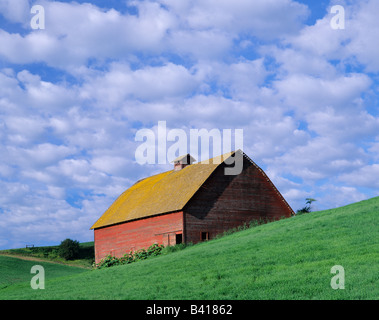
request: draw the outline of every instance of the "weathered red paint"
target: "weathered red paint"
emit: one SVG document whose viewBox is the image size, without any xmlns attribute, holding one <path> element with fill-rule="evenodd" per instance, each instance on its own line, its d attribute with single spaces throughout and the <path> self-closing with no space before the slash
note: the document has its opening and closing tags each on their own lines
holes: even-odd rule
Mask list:
<svg viewBox="0 0 379 320">
<path fill-rule="evenodd" d="M 117 257 L 121 257 L 126 253 L 144 248 L 146 249 L 151 245 L 155 243 L 162 244 L 166 246 L 175 244 L 176 234 L 183 233 L 183 211 L 171 213 L 128 222 L 101 228 L 94 230 L 95 250 L 95 259 L 97 264 L 108 255 Z"/>
</svg>

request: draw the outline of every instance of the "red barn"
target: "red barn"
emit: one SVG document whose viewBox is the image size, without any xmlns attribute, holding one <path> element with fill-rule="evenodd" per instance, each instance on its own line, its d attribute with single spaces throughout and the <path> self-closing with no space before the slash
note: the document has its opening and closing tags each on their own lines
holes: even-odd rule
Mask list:
<svg viewBox="0 0 379 320">
<path fill-rule="evenodd" d="M 194 243 L 214 238 L 216 235 L 254 220 L 267 219 L 273 220 L 291 216 L 294 212 L 264 172 L 245 154 L 241 151 L 237 151 L 205 161 L 193 164 L 194 159 L 189 155 L 174 160 L 174 170 L 158 174 L 138 181 L 121 195 L 97 221 L 91 228 L 94 232 L 96 264 L 109 254 L 121 258 L 125 253 L 143 248 L 147 248 L 155 242 L 166 246 L 181 243 Z M 243 169 L 239 175 L 225 175 L 225 168 L 230 167 L 228 158 L 236 156 L 237 152 L 242 157 Z"/>
</svg>

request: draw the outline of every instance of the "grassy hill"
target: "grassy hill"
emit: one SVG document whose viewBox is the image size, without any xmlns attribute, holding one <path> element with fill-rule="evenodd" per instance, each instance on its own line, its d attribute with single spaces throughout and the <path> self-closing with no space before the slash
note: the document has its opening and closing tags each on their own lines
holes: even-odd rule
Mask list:
<svg viewBox="0 0 379 320">
<path fill-rule="evenodd" d="M 0 288 L 0 299 L 379 299 L 379 223 L 379 197 L 340 208 L 312 213 L 267 224 L 239 232 L 214 240 L 189 247 L 183 250 L 132 264 L 97 270 L 90 270 L 59 276 L 46 270 L 45 290 L 32 290 L 29 283 L 31 276 L 25 269 L 19 282 Z M 329 284 L 333 275 L 330 269 L 335 265 L 342 265 L 345 270 L 345 290 L 333 290 Z"/>
<path fill-rule="evenodd" d="M 49 279 L 59 278 L 84 272 L 87 270 L 77 267 L 72 267 L 60 264 L 43 261 L 26 260 L 8 256 L 0 256 L 0 297 L 3 292 L 5 288 L 9 287 L 18 283 L 30 283 L 31 279 L 35 274 L 30 273 L 32 266 L 37 265 L 41 265 L 45 268 L 45 273 L 49 275 Z M 5 295 L 1 298 L 7 298 Z"/>
</svg>

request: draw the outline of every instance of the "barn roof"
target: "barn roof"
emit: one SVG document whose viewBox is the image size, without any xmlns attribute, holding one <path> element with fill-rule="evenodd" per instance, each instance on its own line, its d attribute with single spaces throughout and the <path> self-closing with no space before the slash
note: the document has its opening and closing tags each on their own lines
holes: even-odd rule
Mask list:
<svg viewBox="0 0 379 320">
<path fill-rule="evenodd" d="M 181 170 L 177 171 L 172 170 L 165 172 L 140 180 L 124 192 L 119 197 L 105 212 L 90 229 L 94 229 L 128 221 L 147 217 L 157 215 L 168 212 L 178 211 L 182 210 L 187 203 L 208 178 L 221 163 L 234 154 L 234 152 L 230 152 L 218 157 L 187 166 Z"/>
</svg>

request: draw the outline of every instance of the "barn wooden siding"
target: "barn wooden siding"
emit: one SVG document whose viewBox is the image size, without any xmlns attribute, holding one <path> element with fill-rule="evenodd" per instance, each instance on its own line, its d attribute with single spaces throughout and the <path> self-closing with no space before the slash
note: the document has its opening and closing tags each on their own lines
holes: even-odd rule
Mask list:
<svg viewBox="0 0 379 320">
<path fill-rule="evenodd" d="M 174 245 L 178 242 L 195 243 L 212 238 L 221 233 L 254 220 L 277 220 L 283 217 L 290 217 L 294 212 L 264 172 L 249 157 L 244 154 L 243 161 L 243 171 L 238 175 L 225 175 L 226 163 L 208 164 L 200 163 L 188 166 L 178 171 L 170 171 L 141 180 L 124 192 L 92 227 L 94 231 L 96 263 L 108 255 L 121 257 L 126 253 L 148 247 L 153 244 Z"/>
<path fill-rule="evenodd" d="M 95 259 L 97 264 L 108 255 L 117 257 L 121 257 L 126 253 L 144 248 L 146 249 L 154 243 L 163 244 L 164 246 L 176 244 L 176 234 L 183 234 L 183 211 L 161 215 L 114 225 L 101 228 L 94 230 L 95 250 Z"/>
<path fill-rule="evenodd" d="M 263 171 L 251 160 L 244 158 L 244 168 L 240 175 L 224 175 L 224 169 L 225 165 L 220 165 L 184 208 L 184 218 L 186 229 L 184 241 L 187 242 L 197 243 L 204 237 L 211 239 L 227 230 L 240 226 L 253 220 L 266 219 L 273 220 L 277 220 L 283 217 L 289 217 L 293 214 L 292 210 Z"/>
</svg>

